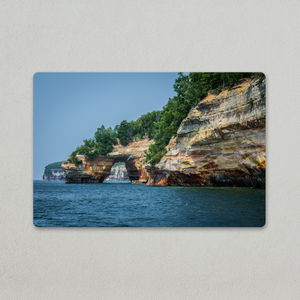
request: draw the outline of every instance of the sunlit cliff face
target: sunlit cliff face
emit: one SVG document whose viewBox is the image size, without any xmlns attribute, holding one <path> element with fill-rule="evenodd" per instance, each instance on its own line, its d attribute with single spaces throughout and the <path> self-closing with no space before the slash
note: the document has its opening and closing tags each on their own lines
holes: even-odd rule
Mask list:
<svg viewBox="0 0 300 300">
<path fill-rule="evenodd" d="M 152 185 L 233 186 L 265 188 L 265 166 L 266 162 L 265 143 L 265 117 L 266 111 L 265 82 L 259 83 L 255 81 L 246 80 L 235 86 L 229 91 L 225 90 L 217 96 L 209 94 L 206 98 L 195 106 L 181 124 L 176 138 L 171 140 L 169 146 L 170 150 L 155 167 L 146 167 L 151 176 L 147 184 Z"/>
</svg>

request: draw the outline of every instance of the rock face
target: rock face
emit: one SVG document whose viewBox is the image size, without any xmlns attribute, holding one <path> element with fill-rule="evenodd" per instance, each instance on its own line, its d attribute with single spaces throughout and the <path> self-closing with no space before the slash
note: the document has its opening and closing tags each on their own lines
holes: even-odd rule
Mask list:
<svg viewBox="0 0 300 300">
<path fill-rule="evenodd" d="M 78 158 L 82 160 L 82 164 L 76 166 L 72 163 L 66 162 L 61 165 L 64 171 L 66 183 L 102 183 L 106 177 L 110 175 L 112 166 L 117 162 L 124 162 L 127 170 L 128 176 L 131 181 L 137 181 L 146 183 L 148 181 L 149 175 L 143 163 L 144 157 L 144 151 L 147 150 L 154 141 L 147 138 L 145 138 L 138 140 L 134 140 L 125 147 L 122 146 L 118 140 L 118 145 L 114 145 L 114 149 L 108 156 L 98 157 L 94 159 L 89 159 L 81 155 L 77 155 Z"/>
<path fill-rule="evenodd" d="M 68 162 L 63 163 L 61 166 L 63 168 L 65 176 L 65 183 L 102 183 L 105 178 L 110 174 L 110 170 L 114 163 L 114 159 L 107 157 L 98 157 L 94 159 L 88 159 L 81 155 L 77 155 L 78 158 L 82 160 L 82 163 L 77 166 L 75 164 Z"/>
<path fill-rule="evenodd" d="M 51 169 L 51 174 L 44 174 L 43 177 L 43 181 L 61 181 L 65 180 L 65 178 L 64 173 L 62 169 Z"/>
<path fill-rule="evenodd" d="M 265 116 L 266 112 L 265 91 L 265 82 L 244 80 L 233 87 L 230 91 L 224 90 L 217 96 L 210 94 L 192 109 L 177 131 L 177 136 L 170 141 L 168 148 L 170 149 L 155 167 L 147 166 L 147 170 L 150 175 L 148 185 L 172 185 L 195 186 L 229 186 L 265 188 L 265 165 L 266 161 L 265 144 Z"/>
</svg>

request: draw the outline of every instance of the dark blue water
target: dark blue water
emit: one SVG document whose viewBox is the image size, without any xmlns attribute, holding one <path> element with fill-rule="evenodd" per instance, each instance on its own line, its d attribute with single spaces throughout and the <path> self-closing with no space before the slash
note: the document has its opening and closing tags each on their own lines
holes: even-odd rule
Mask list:
<svg viewBox="0 0 300 300">
<path fill-rule="evenodd" d="M 265 222 L 265 190 L 259 189 L 233 188 L 199 187 L 156 187 L 126 183 L 82 184 L 66 184 L 62 182 L 54 182 L 34 181 L 34 225 L 44 227 L 121 227 L 126 226 L 133 227 L 205 227 L 248 226 L 252 227 L 263 226 Z"/>
</svg>

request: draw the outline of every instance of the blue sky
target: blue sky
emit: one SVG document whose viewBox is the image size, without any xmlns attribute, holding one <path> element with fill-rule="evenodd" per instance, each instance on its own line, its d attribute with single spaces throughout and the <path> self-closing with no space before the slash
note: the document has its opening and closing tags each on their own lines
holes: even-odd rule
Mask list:
<svg viewBox="0 0 300 300">
<path fill-rule="evenodd" d="M 93 137 L 95 131 L 102 125 L 113 128 L 123 120 L 131 121 L 148 112 L 161 109 L 174 94 L 173 85 L 178 75 L 177 73 L 35 73 L 34 78 L 34 125 L 34 169 L 33 178 L 41 181 L 45 165 L 53 162 L 65 160 L 85 139 Z"/>
</svg>

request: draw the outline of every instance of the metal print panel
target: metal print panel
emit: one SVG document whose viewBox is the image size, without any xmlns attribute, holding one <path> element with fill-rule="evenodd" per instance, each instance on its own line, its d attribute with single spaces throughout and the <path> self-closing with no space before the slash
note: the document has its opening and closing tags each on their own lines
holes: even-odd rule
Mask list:
<svg viewBox="0 0 300 300">
<path fill-rule="evenodd" d="M 248 73 L 193 72 L 189 73 L 36 73 L 34 77 L 34 204 L 33 219 L 34 225 L 40 227 L 262 227 L 265 223 L 265 177 L 266 155 L 265 125 L 266 105 L 265 74 L 261 73 Z"/>
</svg>

